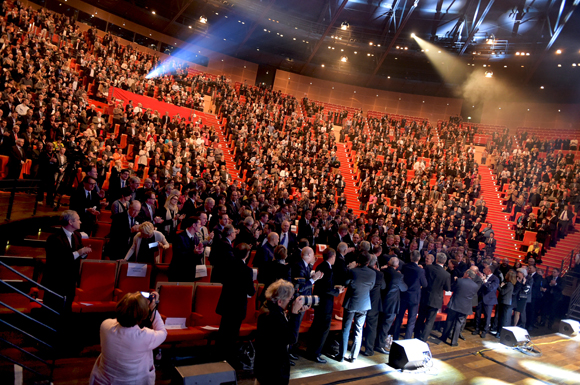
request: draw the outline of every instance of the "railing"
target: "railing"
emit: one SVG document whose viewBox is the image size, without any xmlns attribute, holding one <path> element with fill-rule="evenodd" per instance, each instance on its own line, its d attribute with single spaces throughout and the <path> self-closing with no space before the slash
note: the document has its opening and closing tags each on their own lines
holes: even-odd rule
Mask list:
<svg viewBox="0 0 580 385">
<path fill-rule="evenodd" d="M 38 179 L 4 179 L 0 181 L 0 190 L 6 191 L 10 192 L 10 195 L 7 207 L 6 216 L 5 220 L 10 221 L 15 198 L 17 191 L 32 191 L 32 190 L 36 192 L 39 187 L 38 184 L 41 181 Z M 37 207 L 36 193 L 31 196 L 34 197 L 33 211 L 32 216 L 36 215 Z"/>
<path fill-rule="evenodd" d="M 43 373 L 29 365 L 7 356 L 5 352 L 0 353 L 0 358 L 4 359 L 29 371 L 40 377 L 52 382 L 55 362 L 56 349 L 52 344 L 34 334 L 34 332 L 47 330 L 49 336 L 53 335 L 55 337 L 58 331 L 54 328 L 4 302 L 5 298 L 0 297 L 0 305 L 11 311 L 10 315 L 16 315 L 19 321 L 23 319 L 31 322 L 19 322 L 17 326 L 8 321 L 6 316 L 0 317 L 0 323 L 6 326 L 13 331 L 22 335 L 30 339 L 43 348 L 48 350 L 48 354 L 50 358 L 42 358 L 36 354 L 30 352 L 24 348 L 15 344 L 4 337 L 0 337 L 0 341 L 12 348 L 16 349 L 24 355 L 22 357 L 28 357 L 31 362 L 45 364 L 49 370 L 49 375 Z M 62 313 L 46 305 L 17 287 L 16 283 L 26 282 L 54 296 L 59 302 L 62 301 L 62 310 L 65 307 L 66 297 L 60 295 L 45 287 L 26 276 L 0 260 L 0 266 L 21 277 L 23 281 L 9 280 L 0 280 L 3 289 L 4 287 L 10 293 L 22 296 L 46 310 L 48 314 L 52 313 L 60 319 Z M 21 325 L 29 324 L 34 326 L 34 331 L 26 330 Z M 52 337 L 50 341 L 55 341 L 58 339 Z M 62 322 L 56 322 L 59 326 Z"/>
<path fill-rule="evenodd" d="M 569 306 L 567 314 L 567 317 L 575 319 L 580 319 L 580 285 L 577 285 L 577 286 L 574 291 L 570 298 Z"/>
</svg>

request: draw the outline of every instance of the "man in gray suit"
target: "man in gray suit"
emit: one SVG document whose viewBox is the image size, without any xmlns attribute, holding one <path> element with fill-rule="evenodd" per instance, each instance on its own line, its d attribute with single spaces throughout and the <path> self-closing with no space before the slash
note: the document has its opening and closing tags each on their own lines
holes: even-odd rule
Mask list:
<svg viewBox="0 0 580 385">
<path fill-rule="evenodd" d="M 476 277 L 476 273 L 472 270 L 467 270 L 462 279 L 458 279 L 454 285 L 453 289 L 453 293 L 448 306 L 447 315 L 447 319 L 443 333 L 440 338 L 441 342 L 446 342 L 453 327 L 453 332 L 451 346 L 458 346 L 458 341 L 459 335 L 465 324 L 467 315 L 473 312 L 472 305 L 473 298 L 476 297 L 479 289 L 479 285 L 473 281 Z"/>
<path fill-rule="evenodd" d="M 356 268 L 349 270 L 346 284 L 348 289 L 343 303 L 344 311 L 342 327 L 342 341 L 338 355 L 334 357 L 337 361 L 342 362 L 347 351 L 351 325 L 354 319 L 355 326 L 354 339 L 350 357 L 346 358 L 346 360 L 353 363 L 356 359 L 360 350 L 362 339 L 362 331 L 366 316 L 367 311 L 371 309 L 370 291 L 374 287 L 376 279 L 376 272 L 368 267 L 371 257 L 368 252 L 363 252 L 358 259 Z"/>
</svg>

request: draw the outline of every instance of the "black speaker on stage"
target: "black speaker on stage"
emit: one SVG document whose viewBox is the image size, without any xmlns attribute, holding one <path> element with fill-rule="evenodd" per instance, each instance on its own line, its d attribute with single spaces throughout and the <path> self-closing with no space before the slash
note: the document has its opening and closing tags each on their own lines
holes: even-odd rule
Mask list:
<svg viewBox="0 0 580 385">
<path fill-rule="evenodd" d="M 501 343 L 507 346 L 514 347 L 527 342 L 530 341 L 530 336 L 526 329 L 518 327 L 502 327 L 500 338 Z"/>
<path fill-rule="evenodd" d="M 179 378 L 177 384 L 190 385 L 212 384 L 215 385 L 236 385 L 237 382 L 235 370 L 226 362 L 218 362 L 214 363 L 196 365 L 176 367 Z"/>
<path fill-rule="evenodd" d="M 407 340 L 393 341 L 390 349 L 388 365 L 396 369 L 403 369 L 407 370 L 414 369 L 421 367 L 428 363 L 432 357 L 428 344 L 418 339 L 409 339 Z"/>
<path fill-rule="evenodd" d="M 580 322 L 576 321 L 577 320 L 565 319 L 560 320 L 559 333 L 564 334 L 570 336 L 575 336 L 579 334 L 580 330 Z"/>
</svg>

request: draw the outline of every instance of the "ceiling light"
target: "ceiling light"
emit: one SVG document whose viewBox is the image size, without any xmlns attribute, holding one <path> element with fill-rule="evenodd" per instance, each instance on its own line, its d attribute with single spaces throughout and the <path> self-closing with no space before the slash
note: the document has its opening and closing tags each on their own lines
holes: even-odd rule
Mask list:
<svg viewBox="0 0 580 385">
<path fill-rule="evenodd" d="M 542 86 L 539 88 L 543 90 L 543 89 L 546 87 Z"/>
<path fill-rule="evenodd" d="M 520 52 L 516 52 L 515 55 L 518 56 L 520 55 Z"/>
<path fill-rule="evenodd" d="M 326 66 L 324 64 L 320 64 L 322 65 L 320 66 L 324 68 Z"/>
<path fill-rule="evenodd" d="M 526 53 L 526 56 L 530 56 L 530 53 Z"/>
<path fill-rule="evenodd" d="M 157 13 L 154 11 L 152 11 L 152 14 L 155 15 Z"/>
<path fill-rule="evenodd" d="M 413 32 L 411 35 L 412 38 L 415 38 L 416 36 L 415 32 L 414 34 Z"/>
<path fill-rule="evenodd" d="M 368 42 L 370 43 L 368 44 L 372 46 L 374 44 L 372 42 Z"/>
<path fill-rule="evenodd" d="M 493 76 L 493 72 L 489 71 L 486 71 L 485 76 L 487 78 L 492 78 Z"/>
<path fill-rule="evenodd" d="M 354 51 L 354 54 L 357 54 L 357 51 Z"/>
<path fill-rule="evenodd" d="M 190 24 L 189 28 L 191 29 L 192 27 Z"/>
<path fill-rule="evenodd" d="M 204 16 L 200 16 L 199 21 L 203 24 L 207 23 L 207 18 Z"/>
<path fill-rule="evenodd" d="M 348 60 L 347 56 L 342 56 L 340 59 L 340 61 L 344 63 L 348 61 Z"/>
<path fill-rule="evenodd" d="M 560 64 L 558 64 L 558 67 L 562 67 L 562 65 Z"/>
<path fill-rule="evenodd" d="M 341 24 L 341 30 L 347 30 L 349 27 L 349 23 L 345 21 Z"/>
<path fill-rule="evenodd" d="M 572 66 L 575 67 L 578 65 L 575 63 L 573 63 Z"/>
<path fill-rule="evenodd" d="M 559 48 L 556 52 L 556 54 L 561 54 L 562 52 Z"/>
<path fill-rule="evenodd" d="M 370 56 L 370 53 L 367 53 L 367 56 Z"/>
<path fill-rule="evenodd" d="M 382 45 L 378 44 L 376 45 L 379 47 Z"/>
</svg>

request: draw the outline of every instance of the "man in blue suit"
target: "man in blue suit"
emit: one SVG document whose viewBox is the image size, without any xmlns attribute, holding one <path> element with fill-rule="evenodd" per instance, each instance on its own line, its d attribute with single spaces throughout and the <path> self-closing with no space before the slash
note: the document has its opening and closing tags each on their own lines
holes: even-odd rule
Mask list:
<svg viewBox="0 0 580 385">
<path fill-rule="evenodd" d="M 497 296 L 497 292 L 500 283 L 498 277 L 494 275 L 489 264 L 483 263 L 483 273 L 481 276 L 483 282 L 478 293 L 479 301 L 476 309 L 475 320 L 475 329 L 472 333 L 473 336 L 479 334 L 482 311 L 484 312 L 485 318 L 485 324 L 481 333 L 481 338 L 485 338 L 490 329 L 492 307 L 498 303 Z"/>
<path fill-rule="evenodd" d="M 396 320 L 393 339 L 398 340 L 400 336 L 400 330 L 405 312 L 408 311 L 408 315 L 405 339 L 411 339 L 413 334 L 421 296 L 421 288 L 429 286 L 426 278 L 424 269 L 419 266 L 420 254 L 418 250 L 413 250 L 410 256 L 411 261 L 403 266 L 401 270 L 404 281 L 408 288 L 406 292 L 401 293 L 401 302 L 398 316 Z"/>
<path fill-rule="evenodd" d="M 351 355 L 345 359 L 350 362 L 354 362 L 356 359 L 360 350 L 362 339 L 362 330 L 365 322 L 367 311 L 371 309 L 371 304 L 370 291 L 375 286 L 376 272 L 368 267 L 371 257 L 368 252 L 363 252 L 359 257 L 357 263 L 359 267 L 349 270 L 346 283 L 347 289 L 343 303 L 344 311 L 342 327 L 342 339 L 339 352 L 335 359 L 340 362 L 344 359 L 348 348 L 348 342 L 350 333 L 350 329 L 354 318 L 354 328 L 355 326 L 354 341 L 351 350 Z"/>
</svg>

